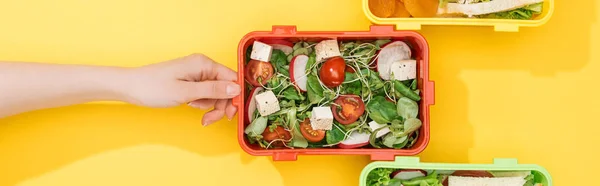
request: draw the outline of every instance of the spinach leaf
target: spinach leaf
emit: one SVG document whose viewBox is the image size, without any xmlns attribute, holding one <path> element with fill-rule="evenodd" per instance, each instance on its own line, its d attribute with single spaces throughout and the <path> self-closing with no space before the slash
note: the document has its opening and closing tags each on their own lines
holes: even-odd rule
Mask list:
<svg viewBox="0 0 600 186">
<path fill-rule="evenodd" d="M 300 101 L 305 99 L 305 97 L 297 91 L 295 87 L 291 86 L 287 88 L 282 92 L 282 94 L 285 99 L 292 100 L 298 100 Z"/>
<path fill-rule="evenodd" d="M 327 144 L 335 144 L 340 142 L 344 140 L 345 136 L 345 131 L 342 131 L 343 126 L 341 126 L 335 122 L 334 123 L 334 127 L 333 125 L 332 130 L 327 130 L 326 133 L 326 140 Z"/>
<path fill-rule="evenodd" d="M 255 119 L 254 119 L 252 123 L 246 127 L 245 131 L 245 134 L 251 135 L 259 135 L 263 133 L 267 126 L 267 118 L 265 117 L 259 117 Z"/>
<path fill-rule="evenodd" d="M 318 78 L 314 75 L 308 75 L 307 80 L 307 92 L 308 98 L 311 104 L 316 104 L 320 102 L 323 99 L 324 95 L 323 96 L 324 91 L 319 82 Z"/>
<path fill-rule="evenodd" d="M 367 105 L 367 110 L 369 113 L 369 117 L 376 122 L 382 124 L 391 123 L 394 119 L 398 119 L 401 118 L 397 113 L 396 109 L 396 105 L 395 104 L 391 102 L 386 100 L 385 97 L 381 96 L 377 96 L 373 98 L 372 98 L 368 104 Z"/>
<path fill-rule="evenodd" d="M 416 118 L 418 115 L 419 108 L 417 103 L 409 98 L 403 97 L 397 101 L 397 113 L 405 119 L 412 118 Z"/>
<path fill-rule="evenodd" d="M 289 77 L 289 68 L 288 64 L 287 57 L 284 52 L 278 49 L 274 49 L 272 52 L 270 61 L 275 69 L 276 69 L 276 71 L 284 75 Z"/>
<path fill-rule="evenodd" d="M 348 94 L 361 95 L 362 85 L 360 80 L 355 80 L 358 78 L 356 74 L 354 73 L 345 72 L 345 78 L 344 82 L 348 82 L 352 81 L 354 82 L 342 84 L 341 93 L 342 94 Z"/>
</svg>

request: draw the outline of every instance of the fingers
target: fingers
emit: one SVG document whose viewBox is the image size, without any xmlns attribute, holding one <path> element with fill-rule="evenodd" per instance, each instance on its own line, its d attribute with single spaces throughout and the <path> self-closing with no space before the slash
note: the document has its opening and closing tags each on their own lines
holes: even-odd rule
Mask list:
<svg viewBox="0 0 600 186">
<path fill-rule="evenodd" d="M 227 116 L 229 120 L 233 119 L 233 118 L 235 115 L 237 111 L 237 107 L 233 106 L 231 98 L 229 101 L 228 99 L 226 110 L 225 109 L 226 116 Z"/>
<path fill-rule="evenodd" d="M 225 111 L 228 101 L 229 100 L 221 99 L 219 100 L 217 100 L 215 104 L 215 108 L 211 111 L 207 112 L 203 117 L 202 122 L 203 126 L 207 126 L 219 120 L 224 116 L 225 116 Z"/>
<path fill-rule="evenodd" d="M 227 81 L 212 81 L 194 82 L 180 81 L 184 93 L 181 93 L 182 97 L 184 103 L 193 101 L 201 99 L 230 99 L 234 97 L 239 95 L 241 90 L 240 86 L 233 82 Z"/>
<path fill-rule="evenodd" d="M 207 56 L 200 54 L 193 54 L 185 58 L 189 63 L 187 64 L 192 64 L 192 66 L 185 69 L 192 75 L 197 77 L 193 78 L 201 81 L 204 80 L 212 80 L 233 81 L 237 81 L 238 77 L 237 73 L 231 69 L 223 65 L 216 62 Z"/>
<path fill-rule="evenodd" d="M 201 109 L 205 110 L 214 107 L 217 100 L 215 99 L 199 99 L 201 100 L 196 100 L 188 103 L 188 105 L 194 108 Z"/>
</svg>

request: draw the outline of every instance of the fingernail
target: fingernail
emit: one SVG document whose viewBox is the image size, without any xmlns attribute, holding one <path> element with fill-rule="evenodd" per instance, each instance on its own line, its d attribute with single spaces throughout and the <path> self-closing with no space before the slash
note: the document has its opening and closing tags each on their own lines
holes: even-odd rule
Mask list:
<svg viewBox="0 0 600 186">
<path fill-rule="evenodd" d="M 232 84 L 227 86 L 227 90 L 226 90 L 228 95 L 233 96 L 238 95 L 240 91 L 240 86 L 236 84 Z"/>
</svg>

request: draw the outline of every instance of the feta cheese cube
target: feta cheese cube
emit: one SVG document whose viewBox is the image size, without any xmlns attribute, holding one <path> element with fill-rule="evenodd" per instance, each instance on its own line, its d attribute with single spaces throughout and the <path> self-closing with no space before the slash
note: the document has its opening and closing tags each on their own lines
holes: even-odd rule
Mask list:
<svg viewBox="0 0 600 186">
<path fill-rule="evenodd" d="M 368 124 L 371 130 L 374 131 L 378 129 L 387 125 L 388 124 L 380 124 L 374 121 L 372 121 L 368 123 Z M 390 130 L 387 126 L 386 128 L 382 129 L 381 130 L 377 132 L 376 137 L 377 138 L 381 137 L 390 132 Z"/>
<path fill-rule="evenodd" d="M 417 75 L 417 65 L 416 60 L 400 60 L 402 61 L 397 61 L 392 63 L 390 66 L 390 72 L 393 78 L 400 81 L 406 80 L 415 79 Z"/>
<path fill-rule="evenodd" d="M 269 45 L 258 41 L 254 41 L 250 58 L 256 60 L 265 62 L 269 62 L 271 57 L 272 51 L 272 46 Z"/>
<path fill-rule="evenodd" d="M 330 107 L 314 107 L 312 111 L 312 114 L 310 119 L 311 125 L 314 130 L 330 130 L 332 129 L 333 121 L 333 115 Z"/>
<path fill-rule="evenodd" d="M 267 116 L 280 110 L 279 102 L 278 101 L 275 95 L 272 91 L 266 91 L 256 95 L 255 98 L 258 110 L 262 117 L 263 116 Z"/>
<path fill-rule="evenodd" d="M 319 63 L 324 61 L 332 57 L 339 56 L 341 56 L 341 52 L 340 52 L 337 40 L 333 39 L 331 40 L 326 40 L 322 41 L 315 46 L 316 58 L 316 62 Z"/>
</svg>

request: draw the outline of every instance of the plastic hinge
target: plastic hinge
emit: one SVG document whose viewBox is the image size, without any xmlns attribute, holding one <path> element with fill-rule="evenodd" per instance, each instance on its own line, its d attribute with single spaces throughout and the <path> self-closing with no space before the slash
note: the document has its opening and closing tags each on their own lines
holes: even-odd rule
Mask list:
<svg viewBox="0 0 600 186">
<path fill-rule="evenodd" d="M 421 24 L 419 23 L 399 23 L 397 24 L 396 25 L 396 29 L 399 30 L 421 30 Z"/>
<path fill-rule="evenodd" d="M 516 165 L 518 164 L 518 160 L 517 159 L 509 158 L 495 158 L 494 160 L 494 164 L 496 165 L 509 166 Z"/>
<path fill-rule="evenodd" d="M 408 165 L 418 165 L 420 162 L 420 158 L 418 157 L 404 157 L 398 156 L 395 158 L 395 162 L 399 164 Z"/>
<path fill-rule="evenodd" d="M 427 82 L 427 83 L 429 87 L 428 88 L 432 91 L 427 95 L 428 101 L 427 105 L 434 105 L 435 103 L 435 88 L 434 83 L 435 85 L 434 81 L 431 81 Z"/>
<path fill-rule="evenodd" d="M 394 27 L 391 25 L 371 25 L 370 28 L 370 32 L 376 34 L 380 34 L 393 33 L 394 31 Z"/>
<path fill-rule="evenodd" d="M 296 27 L 297 26 L 291 26 L 280 25 L 276 26 L 273 26 L 272 29 L 272 33 L 275 34 L 295 34 L 297 30 Z"/>
<path fill-rule="evenodd" d="M 273 156 L 273 160 L 276 161 L 296 161 L 297 159 L 297 154 L 295 153 L 275 153 Z"/>
<path fill-rule="evenodd" d="M 371 160 L 374 161 L 393 161 L 395 157 L 394 154 L 384 153 L 375 153 L 371 154 Z"/>
<path fill-rule="evenodd" d="M 495 31 L 502 32 L 517 32 L 519 31 L 519 27 L 518 25 L 510 24 L 498 24 L 494 26 Z"/>
</svg>

